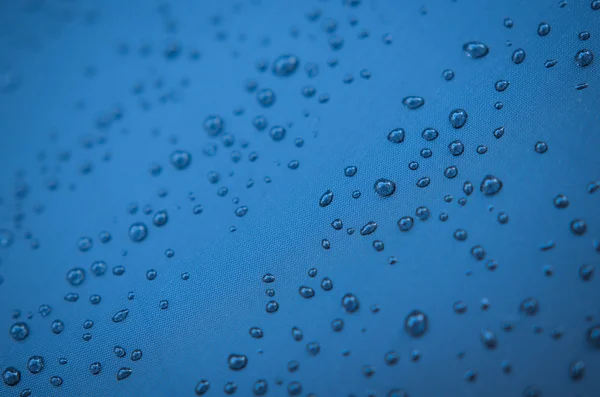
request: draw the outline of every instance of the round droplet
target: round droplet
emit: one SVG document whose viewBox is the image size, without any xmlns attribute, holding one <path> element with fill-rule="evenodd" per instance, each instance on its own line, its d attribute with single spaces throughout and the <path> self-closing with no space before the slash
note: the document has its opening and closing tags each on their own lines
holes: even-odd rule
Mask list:
<svg viewBox="0 0 600 397">
<path fill-rule="evenodd" d="M 522 49 L 518 49 L 514 51 L 512 55 L 512 62 L 518 65 L 519 64 L 520 64 L 525 60 L 526 56 L 526 54 L 524 50 Z"/>
<path fill-rule="evenodd" d="M 19 383 L 21 379 L 21 375 L 20 371 L 13 367 L 8 367 L 3 371 L 2 376 L 4 383 L 8 386 L 15 386 Z"/>
<path fill-rule="evenodd" d="M 279 306 L 277 302 L 273 300 L 271 301 L 269 301 L 266 306 L 266 312 L 269 313 L 274 313 L 278 310 Z"/>
<path fill-rule="evenodd" d="M 70 270 L 69 270 L 66 276 L 66 280 L 73 286 L 78 286 L 82 284 L 85 280 L 85 273 L 84 269 L 80 268 L 75 268 Z"/>
<path fill-rule="evenodd" d="M 191 161 L 191 155 L 186 151 L 180 150 L 176 150 L 171 153 L 170 157 L 170 161 L 174 168 L 178 170 L 182 170 L 188 167 Z"/>
<path fill-rule="evenodd" d="M 162 226 L 166 224 L 168 220 L 168 216 L 166 210 L 162 210 L 156 212 L 153 217 L 153 224 L 158 227 Z"/>
<path fill-rule="evenodd" d="M 458 176 L 458 168 L 455 166 L 450 166 L 446 168 L 444 172 L 444 176 L 449 179 L 452 179 Z"/>
<path fill-rule="evenodd" d="M 27 324 L 23 322 L 18 322 L 13 324 L 10 328 L 9 332 L 13 340 L 18 341 L 22 341 L 26 339 L 29 335 L 29 328 Z"/>
<path fill-rule="evenodd" d="M 451 70 L 449 69 L 447 69 L 442 72 L 442 78 L 447 81 L 451 81 L 455 77 L 455 73 Z"/>
<path fill-rule="evenodd" d="M 428 318 L 426 314 L 419 310 L 414 310 L 408 314 L 405 319 L 405 330 L 411 337 L 415 338 L 419 338 L 423 336 L 427 332 L 428 328 Z"/>
<path fill-rule="evenodd" d="M 501 190 L 503 185 L 501 181 L 497 178 L 492 175 L 486 175 L 482 181 L 480 186 L 480 190 L 484 195 L 488 196 L 492 196 L 496 194 Z"/>
<path fill-rule="evenodd" d="M 383 197 L 387 197 L 391 195 L 395 192 L 396 186 L 394 182 L 390 180 L 382 178 L 376 181 L 374 185 L 374 189 L 379 196 Z"/>
<path fill-rule="evenodd" d="M 468 117 L 468 116 L 467 112 L 463 109 L 456 109 L 452 111 L 451 111 L 449 115 L 449 121 L 453 128 L 457 129 L 461 128 L 466 124 Z"/>
<path fill-rule="evenodd" d="M 333 288 L 333 284 L 331 280 L 328 278 L 326 277 L 322 279 L 321 285 L 322 289 L 326 291 L 328 291 L 332 289 Z"/>
<path fill-rule="evenodd" d="M 587 230 L 587 225 L 585 221 L 581 219 L 576 219 L 571 222 L 570 227 L 572 232 L 577 235 L 584 235 Z"/>
<path fill-rule="evenodd" d="M 143 223 L 141 222 L 137 222 L 132 224 L 131 224 L 129 228 L 128 234 L 130 238 L 133 242 L 140 242 L 144 240 L 147 236 L 148 232 L 147 226 Z"/>
<path fill-rule="evenodd" d="M 27 364 L 27 368 L 30 373 L 35 374 L 39 373 L 40 372 L 44 369 L 44 361 L 43 357 L 39 356 L 33 356 L 28 359 Z"/>
<path fill-rule="evenodd" d="M 353 177 L 357 172 L 357 167 L 355 166 L 349 166 L 345 168 L 344 172 L 345 176 L 349 177 Z"/>
<path fill-rule="evenodd" d="M 92 375 L 97 375 L 101 372 L 102 368 L 102 366 L 100 362 L 95 362 L 91 364 L 90 363 L 89 369 Z"/>
<path fill-rule="evenodd" d="M 427 128 L 423 130 L 422 135 L 423 138 L 428 141 L 433 141 L 437 138 L 439 134 L 437 130 L 433 128 Z"/>
<path fill-rule="evenodd" d="M 401 128 L 396 128 L 389 132 L 387 137 L 388 141 L 389 141 L 393 143 L 402 143 L 404 140 L 405 134 L 405 130 Z"/>
<path fill-rule="evenodd" d="M 600 349 L 600 324 L 596 324 L 588 329 L 586 334 L 588 343 L 593 347 L 597 349 Z"/>
<path fill-rule="evenodd" d="M 286 134 L 286 130 L 284 127 L 280 126 L 273 126 L 270 130 L 269 132 L 269 136 L 275 141 L 280 141 L 284 138 Z"/>
<path fill-rule="evenodd" d="M 268 89 L 263 89 L 258 91 L 257 94 L 257 99 L 258 101 L 261 106 L 267 108 L 273 105 L 275 101 L 275 94 L 272 90 L 267 88 Z"/>
<path fill-rule="evenodd" d="M 538 29 L 537 31 L 539 36 L 543 36 L 542 37 L 547 35 L 550 33 L 551 27 L 548 23 L 544 22 L 543 22 L 538 25 Z"/>
<path fill-rule="evenodd" d="M 414 222 L 413 218 L 409 216 L 405 216 L 401 218 L 400 218 L 398 222 L 397 221 L 399 229 L 403 232 L 406 232 L 413 228 Z"/>
<path fill-rule="evenodd" d="M 342 306 L 346 312 L 351 313 L 352 313 L 356 312 L 359 308 L 359 302 L 356 296 L 350 293 L 343 295 L 342 302 Z"/>
<path fill-rule="evenodd" d="M 576 55 L 575 56 L 575 62 L 581 67 L 586 67 L 590 65 L 593 61 L 594 56 L 593 55 L 592 51 L 591 51 L 587 49 L 583 49 L 579 51 L 578 51 Z"/>
<path fill-rule="evenodd" d="M 557 209 L 564 209 L 568 207 L 569 205 L 569 201 L 567 196 L 560 194 L 555 197 L 553 201 L 554 205 Z"/>
<path fill-rule="evenodd" d="M 299 62 L 298 58 L 294 55 L 284 54 L 275 59 L 273 63 L 272 70 L 273 74 L 279 77 L 286 77 L 292 75 L 296 70 L 298 68 Z"/>
<path fill-rule="evenodd" d="M 537 300 L 537 299 L 531 297 L 525 299 L 520 303 L 519 307 L 519 311 L 524 314 L 529 316 L 533 316 L 537 314 L 539 310 L 539 304 Z"/>
</svg>

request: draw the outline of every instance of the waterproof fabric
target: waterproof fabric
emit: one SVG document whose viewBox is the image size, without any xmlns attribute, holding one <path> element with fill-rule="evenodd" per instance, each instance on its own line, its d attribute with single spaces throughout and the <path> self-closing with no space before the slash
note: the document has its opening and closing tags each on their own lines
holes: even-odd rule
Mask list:
<svg viewBox="0 0 600 397">
<path fill-rule="evenodd" d="M 600 263 L 600 2 L 588 0 L 517 1 L 435 0 L 420 3 L 385 0 L 75 2 L 31 0 L 0 4 L 0 320 L 0 396 L 254 396 L 596 396 L 600 395 L 600 279 L 594 271 Z"/>
</svg>

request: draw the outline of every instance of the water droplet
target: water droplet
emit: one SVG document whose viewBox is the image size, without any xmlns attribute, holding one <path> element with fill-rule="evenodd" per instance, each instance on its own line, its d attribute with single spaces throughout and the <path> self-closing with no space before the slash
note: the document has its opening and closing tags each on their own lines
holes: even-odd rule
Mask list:
<svg viewBox="0 0 600 397">
<path fill-rule="evenodd" d="M 275 101 L 275 93 L 270 89 L 266 88 L 266 89 L 259 90 L 257 93 L 257 100 L 261 106 L 267 108 L 273 105 Z"/>
<path fill-rule="evenodd" d="M 51 330 L 53 333 L 58 335 L 59 334 L 64 330 L 64 323 L 60 320 L 54 320 L 51 324 Z"/>
<path fill-rule="evenodd" d="M 518 65 L 519 64 L 520 64 L 525 60 L 526 56 L 526 54 L 524 50 L 520 48 L 516 50 L 515 50 L 512 55 L 512 62 Z"/>
<path fill-rule="evenodd" d="M 497 347 L 498 341 L 497 343 L 497 338 L 493 331 L 492 331 L 488 329 L 482 329 L 480 332 L 480 336 L 481 340 L 485 347 L 489 349 L 494 349 Z"/>
<path fill-rule="evenodd" d="M 428 177 L 423 177 L 418 180 L 416 184 L 418 188 L 423 188 L 427 187 L 430 183 L 430 178 Z"/>
<path fill-rule="evenodd" d="M 551 26 L 547 23 L 545 22 L 543 22 L 539 24 L 538 29 L 537 31 L 539 36 L 545 36 L 549 34 L 551 30 Z"/>
<path fill-rule="evenodd" d="M 587 230 L 587 225 L 585 221 L 581 219 L 576 219 L 571 222 L 570 227 L 572 232 L 576 235 L 583 235 Z"/>
<path fill-rule="evenodd" d="M 168 220 L 168 216 L 166 210 L 162 210 L 156 212 L 153 217 L 153 224 L 158 227 L 162 226 L 166 224 Z"/>
<path fill-rule="evenodd" d="M 407 96 L 402 100 L 402 104 L 408 109 L 413 110 L 417 109 L 423 106 L 425 102 L 424 98 L 417 96 Z"/>
<path fill-rule="evenodd" d="M 203 396 L 209 390 L 210 386 L 210 382 L 207 380 L 202 380 L 197 383 L 197 384 L 195 388 L 195 394 L 198 396 Z"/>
<path fill-rule="evenodd" d="M 583 377 L 585 373 L 585 364 L 582 360 L 578 360 L 573 362 L 569 365 L 569 376 L 572 380 L 577 381 L 581 380 Z"/>
<path fill-rule="evenodd" d="M 19 383 L 21 379 L 21 375 L 20 371 L 13 367 L 8 367 L 3 371 L 2 376 L 4 383 L 8 386 L 15 386 Z"/>
<path fill-rule="evenodd" d="M 594 56 L 593 55 L 592 51 L 591 51 L 587 49 L 583 49 L 579 51 L 578 51 L 576 55 L 575 56 L 575 62 L 581 67 L 586 67 L 590 65 L 593 61 Z"/>
<path fill-rule="evenodd" d="M 266 306 L 266 312 L 269 313 L 274 313 L 278 310 L 279 306 L 277 302 L 273 300 L 272 300 L 268 302 Z"/>
<path fill-rule="evenodd" d="M 320 345 L 316 342 L 310 342 L 306 344 L 306 349 L 309 355 L 314 356 L 318 355 L 320 352 Z"/>
<path fill-rule="evenodd" d="M 121 367 L 117 372 L 116 377 L 117 381 L 120 381 L 125 379 L 129 377 L 132 373 L 132 372 L 131 368 L 125 367 Z"/>
<path fill-rule="evenodd" d="M 299 294 L 304 298 L 309 299 L 307 298 L 312 298 L 314 295 L 315 294 L 313 289 L 309 287 L 305 286 L 301 286 L 299 289 Z"/>
<path fill-rule="evenodd" d="M 423 336 L 427 332 L 428 328 L 428 318 L 426 314 L 419 310 L 413 310 L 406 316 L 405 321 L 405 330 L 411 337 L 415 338 L 419 338 Z"/>
<path fill-rule="evenodd" d="M 36 374 L 40 372 L 44 369 L 44 361 L 43 357 L 39 356 L 33 356 L 28 359 L 27 366 L 28 371 L 33 374 Z"/>
<path fill-rule="evenodd" d="M 489 48 L 484 44 L 480 42 L 472 41 L 474 42 L 468 42 L 463 45 L 463 51 L 470 57 L 474 59 L 484 58 L 489 52 Z"/>
<path fill-rule="evenodd" d="M 539 141 L 535 144 L 535 148 L 534 148 L 536 152 L 541 154 L 545 153 L 548 149 L 548 144 L 547 146 L 546 142 Z"/>
<path fill-rule="evenodd" d="M 23 322 L 17 322 L 12 325 L 9 332 L 13 340 L 18 341 L 22 341 L 26 339 L 28 337 L 29 333 L 29 328 L 27 324 Z"/>
<path fill-rule="evenodd" d="M 141 222 L 137 222 L 132 224 L 131 224 L 129 228 L 128 234 L 130 238 L 133 242 L 140 242 L 144 240 L 147 236 L 148 232 L 147 226 L 143 223 Z"/>
<path fill-rule="evenodd" d="M 122 309 L 114 314 L 112 318 L 112 321 L 116 323 L 119 323 L 125 320 L 127 317 L 129 313 L 129 310 L 127 309 Z"/>
<path fill-rule="evenodd" d="M 142 357 L 142 352 L 140 349 L 136 349 L 132 351 L 131 356 L 131 360 L 133 361 L 137 361 L 141 359 Z"/>
<path fill-rule="evenodd" d="M 444 172 L 444 176 L 449 179 L 451 179 L 455 178 L 458 174 L 458 168 L 455 166 L 450 166 L 446 168 Z"/>
<path fill-rule="evenodd" d="M 448 146 L 448 148 L 453 156 L 460 156 L 465 150 L 465 146 L 461 141 L 455 140 L 457 141 L 452 141 Z"/>
<path fill-rule="evenodd" d="M 579 275 L 583 282 L 584 281 L 590 281 L 594 273 L 594 267 L 591 265 L 581 265 L 579 269 Z"/>
<path fill-rule="evenodd" d="M 387 137 L 388 141 L 389 141 L 393 143 L 402 143 L 404 140 L 405 134 L 405 130 L 401 128 L 396 128 L 389 132 Z"/>
<path fill-rule="evenodd" d="M 205 118 L 203 123 L 203 127 L 207 134 L 211 136 L 217 136 L 223 131 L 224 127 L 224 120 L 220 116 L 216 115 L 210 115 Z"/>
<path fill-rule="evenodd" d="M 84 282 L 85 278 L 85 271 L 81 268 L 75 268 L 70 270 L 69 270 L 66 276 L 66 280 L 73 286 L 78 286 L 82 284 Z"/>
<path fill-rule="evenodd" d="M 343 295 L 342 302 L 342 306 L 346 312 L 351 313 L 352 313 L 356 312 L 359 308 L 359 302 L 356 296 L 350 293 Z"/>
<path fill-rule="evenodd" d="M 344 172 L 345 176 L 349 177 L 353 177 L 357 172 L 357 167 L 355 166 L 349 166 L 345 168 Z"/>
<path fill-rule="evenodd" d="M 322 289 L 326 291 L 330 291 L 333 287 L 333 283 L 332 282 L 329 278 L 326 277 L 322 279 L 321 285 Z"/>
<path fill-rule="evenodd" d="M 539 304 L 537 300 L 537 299 L 531 297 L 525 299 L 520 303 L 519 307 L 519 311 L 524 314 L 529 316 L 533 316 L 537 314 L 539 310 Z"/>
<path fill-rule="evenodd" d="M 296 70 L 299 64 L 298 58 L 294 55 L 284 54 L 275 59 L 273 63 L 272 70 L 273 74 L 279 77 L 286 77 L 292 75 Z"/>
<path fill-rule="evenodd" d="M 457 129 L 461 128 L 466 124 L 468 117 L 468 116 L 467 112 L 463 109 L 455 109 L 450 112 L 449 117 L 450 124 L 451 124 L 453 128 Z"/>
<path fill-rule="evenodd" d="M 95 362 L 91 364 L 90 363 L 89 369 L 92 375 L 97 375 L 101 372 L 102 368 L 102 366 L 100 362 Z"/>
<path fill-rule="evenodd" d="M 170 161 L 174 168 L 179 169 L 177 170 L 182 170 L 188 167 L 191 161 L 191 155 L 186 151 L 180 150 L 176 150 L 171 153 L 170 157 Z"/>
<path fill-rule="evenodd" d="M 482 181 L 480 186 L 480 190 L 483 194 L 487 196 L 491 196 L 497 194 L 501 190 L 503 185 L 501 181 L 497 178 L 492 175 L 486 175 Z"/>
<path fill-rule="evenodd" d="M 439 134 L 437 130 L 433 128 L 427 128 L 425 129 L 424 129 L 421 135 L 426 141 L 433 141 L 437 138 Z"/>
<path fill-rule="evenodd" d="M 228 358 L 228 365 L 230 369 L 235 370 L 240 370 L 246 367 L 248 360 L 246 356 L 242 355 L 235 354 L 231 354 Z"/>
<path fill-rule="evenodd" d="M 286 130 L 284 127 L 280 126 L 273 126 L 270 130 L 269 132 L 269 136 L 275 141 L 280 141 L 284 138 L 286 134 Z"/>
<path fill-rule="evenodd" d="M 600 324 L 596 324 L 588 329 L 586 334 L 588 343 L 593 347 L 597 349 L 600 349 Z"/>
<path fill-rule="evenodd" d="M 458 241 L 464 241 L 466 240 L 468 235 L 466 231 L 462 229 L 457 229 L 454 233 L 454 238 Z"/>
<path fill-rule="evenodd" d="M 295 341 L 300 341 L 303 339 L 303 335 L 302 331 L 298 328 L 297 327 L 293 327 L 292 330 L 292 336 Z"/>
<path fill-rule="evenodd" d="M 329 205 L 333 200 L 333 193 L 331 190 L 327 190 L 321 197 L 319 201 L 319 204 L 321 207 L 325 207 Z"/>
<path fill-rule="evenodd" d="M 455 72 L 449 69 L 447 69 L 442 72 L 442 78 L 447 81 L 452 81 L 455 76 Z"/>
<path fill-rule="evenodd" d="M 506 80 L 500 80 L 495 83 L 495 87 L 496 91 L 501 92 L 505 91 L 509 86 L 510 84 L 510 82 Z"/>
<path fill-rule="evenodd" d="M 391 195 L 395 192 L 396 186 L 394 182 L 390 180 L 382 178 L 376 181 L 374 185 L 374 189 L 379 196 L 383 197 L 387 197 Z"/>
<path fill-rule="evenodd" d="M 377 223 L 373 221 L 371 221 L 366 224 L 363 227 L 360 231 L 360 234 L 364 236 L 372 234 L 377 228 Z"/>
<path fill-rule="evenodd" d="M 413 218 L 409 216 L 405 216 L 401 218 L 400 218 L 398 222 L 398 226 L 399 228 L 402 232 L 406 232 L 413 228 L 414 222 Z"/>
</svg>

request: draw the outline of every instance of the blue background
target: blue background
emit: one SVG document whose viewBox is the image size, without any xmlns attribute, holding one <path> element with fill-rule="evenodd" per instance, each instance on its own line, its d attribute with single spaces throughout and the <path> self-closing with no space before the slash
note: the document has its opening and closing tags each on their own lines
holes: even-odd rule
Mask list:
<svg viewBox="0 0 600 397">
<path fill-rule="evenodd" d="M 600 192 L 588 193 L 587 184 L 600 178 L 600 44 L 600 13 L 583 0 L 560 7 L 557 1 L 449 1 L 408 2 L 365 0 L 353 7 L 350 1 L 142 1 L 1 1 L 0 18 L 0 227 L 13 235 L 12 245 L 0 248 L 0 369 L 13 366 L 21 371 L 21 383 L 13 388 L 0 383 L 0 395 L 15 396 L 28 387 L 35 396 L 191 396 L 199 379 L 211 381 L 210 395 L 222 395 L 225 382 L 236 381 L 239 395 L 249 397 L 255 380 L 266 379 L 271 396 L 287 395 L 288 382 L 301 381 L 304 396 L 385 396 L 393 387 L 405 390 L 412 396 L 520 396 L 528 385 L 537 385 L 545 396 L 600 396 L 600 352 L 587 343 L 585 333 L 599 318 L 598 275 L 586 283 L 577 275 L 582 264 L 598 266 L 600 257 L 593 242 L 600 239 Z M 404 317 L 415 308 L 429 315 L 429 331 L 420 339 L 411 338 L 404 330 Z M 203 121 L 209 114 L 219 114 L 236 143 L 230 148 L 203 130 Z M 271 63 L 281 54 L 295 54 L 301 63 L 293 75 L 281 78 L 271 73 Z M 273 106 L 264 109 L 244 86 L 251 80 L 277 94 Z M 503 180 L 500 194 L 486 198 L 478 186 L 487 173 Z M 470 59 L 461 48 L 468 41 L 483 41 L 491 50 L 483 59 Z M 186 170 L 177 170 L 168 161 L 176 149 L 190 151 L 193 160 Z M 379 177 L 396 181 L 396 194 L 382 199 L 372 188 Z M 8 330 L 15 321 L 26 321 L 31 333 L 22 343 L 11 340 Z M 130 241 L 128 226 L 140 221 L 149 226 L 148 236 L 141 244 Z M 470 116 L 464 128 L 455 131 L 447 120 L 454 108 L 464 108 Z M 519 303 L 530 295 L 540 302 L 540 312 L 531 318 L 519 313 Z M 228 369 L 227 357 L 233 353 L 246 354 L 249 363 L 241 372 Z M 85 283 L 75 288 L 64 279 L 69 268 L 85 268 Z M 46 365 L 41 374 L 31 375 L 25 365 L 31 355 L 43 355 Z M 585 47 L 597 55 L 591 66 L 579 68 L 573 56 Z M 348 315 L 340 303 L 346 292 L 358 296 L 360 311 Z M 169 221 L 159 229 L 142 209 L 167 210 Z M 584 360 L 587 372 L 580 382 L 569 378 L 569 363 Z M 489 351 L 480 340 L 480 329 L 494 330 L 499 347 Z M 402 99 L 410 94 L 425 97 L 425 105 L 415 111 L 402 107 Z M 401 234 L 396 221 L 406 214 L 415 217 L 413 230 Z M 569 224 L 573 219 L 585 219 L 588 231 L 581 237 L 572 233 Z M 457 138 L 465 144 L 465 154 L 453 158 L 446 145 Z M 274 288 L 279 311 L 266 314 L 267 288 Z M 103 277 L 93 277 L 89 266 L 100 259 L 110 268 Z M 402 144 L 387 141 L 388 131 L 401 127 L 407 132 Z M 283 141 L 272 141 L 267 131 L 276 124 L 287 128 Z M 457 203 L 467 179 L 476 187 L 464 206 Z M 429 143 L 420 136 L 425 127 L 436 127 L 440 137 Z M 100 128 L 97 121 L 119 108 L 123 116 Z M 486 261 L 477 262 L 469 252 L 475 244 L 485 247 Z M 383 355 L 393 349 L 401 355 L 398 365 L 386 366 Z M 330 227 L 336 217 L 357 231 L 352 235 Z M 362 237 L 358 231 L 370 220 L 379 224 L 375 234 Z M 76 243 L 82 235 L 93 238 L 92 249 L 81 253 Z M 258 132 L 251 123 L 257 114 L 267 117 L 268 129 Z M 322 209 L 318 200 L 328 188 L 335 192 L 332 204 Z M 568 195 L 570 206 L 561 210 L 552 205 L 556 194 Z M 415 209 L 425 205 L 432 214 L 427 221 L 416 221 Z M 304 300 L 297 291 L 302 284 L 315 288 L 315 297 Z M 177 43 L 181 53 L 172 60 L 163 55 L 169 43 Z M 521 65 L 512 63 L 511 54 L 520 47 L 528 54 Z M 464 316 L 453 313 L 452 304 L 460 299 L 469 306 Z M 308 355 L 305 344 L 316 340 L 322 349 L 316 357 Z M 110 321 L 116 311 L 127 308 L 130 314 L 121 324 Z M 327 42 L 332 35 L 344 38 L 342 48 L 334 52 Z M 115 376 L 120 367 L 131 367 L 133 376 L 118 382 Z M 49 328 L 55 318 L 65 322 L 65 330 L 57 336 Z M 539 37 L 536 29 L 543 20 L 552 26 L 549 36 Z M 312 61 L 319 66 L 318 76 L 310 78 L 303 68 Z M 458 178 L 446 179 L 443 173 L 450 164 L 458 166 Z M 496 92 L 493 84 L 502 78 L 511 82 L 506 92 Z M 265 331 L 262 339 L 251 339 L 248 330 L 255 325 Z M 87 368 L 94 361 L 102 362 L 102 372 L 94 377 Z M 342 317 L 345 329 L 334 334 L 330 321 Z M 321 278 L 329 277 L 335 286 L 328 293 L 320 288 Z M 456 228 L 469 232 L 465 243 L 452 238 Z M 327 33 L 322 26 L 332 18 L 338 25 L 334 34 Z M 548 152 L 540 154 L 533 149 L 537 141 L 548 142 Z M 212 169 L 222 176 L 218 184 L 211 184 L 206 176 Z M 318 90 L 312 99 L 300 95 L 307 84 Z M 51 305 L 52 313 L 44 318 L 37 312 L 40 304 Z M 206 156 L 202 150 L 211 143 L 218 146 L 216 156 Z M 143 350 L 142 360 L 133 363 L 128 356 L 135 349 Z M 97 234 L 109 230 L 113 240 L 102 245 Z M 428 188 L 417 188 L 416 181 L 425 176 L 432 178 Z M 305 337 L 297 343 L 290 333 L 297 325 Z M 297 373 L 286 370 L 290 359 L 301 362 Z M 73 304 L 62 298 L 70 291 L 81 295 Z M 124 346 L 127 357 L 116 358 L 113 346 Z M 357 166 L 355 177 L 344 177 L 345 166 Z M 441 78 L 445 68 L 456 72 L 452 82 Z M 475 383 L 464 380 L 469 369 L 478 371 Z M 321 17 L 311 22 L 305 15 L 319 8 Z M 362 374 L 365 364 L 376 369 L 371 379 Z M 276 276 L 273 285 L 261 282 L 266 272 Z M 250 208 L 244 217 L 233 213 L 241 204 Z M 504 226 L 496 220 L 502 210 L 510 215 Z M 58 389 L 50 385 L 52 375 L 65 381 Z M 163 166 L 159 176 L 149 173 L 152 163 Z M 377 253 L 372 241 L 383 240 L 386 249 Z M 498 262 L 495 272 L 485 268 L 487 258 Z M 512 363 L 512 373 L 502 373 L 502 360 Z M 547 252 L 539 249 L 549 239 L 557 245 Z M 502 125 L 506 132 L 500 140 L 491 133 Z M 418 152 L 429 147 L 434 155 L 426 160 Z M 418 349 L 422 359 L 411 363 L 411 350 Z M 121 277 L 111 273 L 119 264 L 127 269 Z M 550 337 L 555 328 L 565 331 L 561 340 Z M 146 280 L 148 269 L 157 269 L 157 279 Z M 93 293 L 103 298 L 97 306 L 88 301 Z M 543 67 L 548 58 L 559 61 L 553 69 Z M 263 73 L 256 66 L 262 59 L 270 66 Z M 81 326 L 87 318 L 95 322 L 90 331 Z M 577 39 L 582 30 L 591 33 L 588 41 Z M 477 145 L 487 145 L 487 154 L 476 154 Z M 229 188 L 225 198 L 216 193 L 221 185 Z M 24 199 L 16 196 L 25 184 L 29 189 Z M 544 276 L 545 265 L 553 266 L 553 277 Z M 127 212 L 131 202 L 140 206 L 136 214 Z M 297 170 L 287 168 L 291 159 L 300 161 Z M 502 24 L 508 16 L 515 22 L 511 29 Z M 515 325 L 511 333 L 501 330 L 504 323 Z M 234 150 L 242 154 L 240 162 L 231 161 Z M 158 307 L 162 299 L 170 301 L 167 311 Z M 417 171 L 407 168 L 412 160 L 420 162 Z M 489 310 L 480 309 L 482 299 L 489 299 Z M 323 238 L 331 242 L 329 251 L 320 246 Z M 301 149 L 293 143 L 296 137 L 305 139 Z M 351 84 L 342 82 L 347 73 L 355 77 Z M 192 213 L 197 204 L 204 206 L 201 215 Z M 314 279 L 307 275 L 313 266 L 319 273 Z"/>
</svg>

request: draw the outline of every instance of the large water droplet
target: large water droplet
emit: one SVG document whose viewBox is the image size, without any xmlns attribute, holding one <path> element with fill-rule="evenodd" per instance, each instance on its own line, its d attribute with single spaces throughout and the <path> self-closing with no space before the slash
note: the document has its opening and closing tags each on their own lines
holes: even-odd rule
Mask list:
<svg viewBox="0 0 600 397">
<path fill-rule="evenodd" d="M 474 41 L 472 42 L 468 42 L 463 45 L 463 51 L 470 57 L 474 59 L 478 59 L 486 56 L 489 52 L 489 48 L 483 43 Z"/>
</svg>

